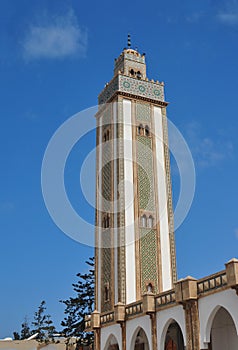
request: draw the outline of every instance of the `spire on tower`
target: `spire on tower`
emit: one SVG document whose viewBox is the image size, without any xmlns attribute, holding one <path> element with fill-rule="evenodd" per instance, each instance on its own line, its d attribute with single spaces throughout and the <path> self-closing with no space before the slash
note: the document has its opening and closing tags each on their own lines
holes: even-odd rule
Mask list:
<svg viewBox="0 0 238 350">
<path fill-rule="evenodd" d="M 131 36 L 128 32 L 128 38 L 127 45 L 129 49 L 131 46 Z"/>
</svg>

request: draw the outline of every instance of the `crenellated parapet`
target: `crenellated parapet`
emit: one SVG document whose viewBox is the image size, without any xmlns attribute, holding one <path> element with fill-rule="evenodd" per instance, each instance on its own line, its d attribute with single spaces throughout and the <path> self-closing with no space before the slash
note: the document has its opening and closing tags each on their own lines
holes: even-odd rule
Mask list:
<svg viewBox="0 0 238 350">
<path fill-rule="evenodd" d="M 131 76 L 122 74 L 123 73 L 118 73 L 118 75 L 113 78 L 109 83 L 107 83 L 104 89 L 100 95 L 99 94 L 98 101 L 99 105 L 106 103 L 112 100 L 115 95 L 119 93 L 124 93 L 132 95 L 138 97 L 138 96 L 147 99 L 152 100 L 156 102 L 165 102 L 164 89 L 164 83 L 152 80 L 144 79 L 146 80 L 140 80 Z"/>
</svg>

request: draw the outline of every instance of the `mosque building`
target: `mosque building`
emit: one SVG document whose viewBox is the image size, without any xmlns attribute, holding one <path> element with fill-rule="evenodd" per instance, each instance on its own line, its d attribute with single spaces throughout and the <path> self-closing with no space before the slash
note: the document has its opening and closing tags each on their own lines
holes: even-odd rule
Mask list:
<svg viewBox="0 0 238 350">
<path fill-rule="evenodd" d="M 165 100 L 164 83 L 147 79 L 145 55 L 132 48 L 129 39 L 128 46 L 115 61 L 113 77 L 100 94 L 98 103 L 99 107 L 96 115 L 97 131 L 96 140 L 97 148 L 95 236 L 96 234 L 95 267 L 96 288 L 95 297 L 95 311 L 86 318 L 86 331 L 93 330 L 95 334 L 95 350 L 102 350 L 238 350 L 238 260 L 233 259 L 226 263 L 224 270 L 198 280 L 192 277 L 177 280 L 171 183 L 169 146 L 166 109 L 168 104 Z"/>
</svg>

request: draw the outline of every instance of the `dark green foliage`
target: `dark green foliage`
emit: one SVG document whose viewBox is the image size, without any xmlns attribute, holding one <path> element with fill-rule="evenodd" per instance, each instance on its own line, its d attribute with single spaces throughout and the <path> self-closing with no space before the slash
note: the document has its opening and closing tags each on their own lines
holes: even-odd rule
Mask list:
<svg viewBox="0 0 238 350">
<path fill-rule="evenodd" d="M 45 314 L 46 309 L 45 305 L 45 301 L 42 301 L 40 305 L 34 315 L 34 321 L 32 322 L 32 326 L 34 327 L 32 331 L 32 334 L 38 333 L 37 340 L 40 342 L 48 342 L 53 340 L 53 334 L 55 330 L 55 328 L 51 319 L 51 316 Z"/>
<path fill-rule="evenodd" d="M 30 329 L 27 317 L 25 317 L 24 320 L 23 324 L 22 322 L 21 335 L 21 340 L 23 340 L 29 338 L 32 334 L 30 330 Z"/>
<path fill-rule="evenodd" d="M 45 301 L 42 301 L 34 315 L 34 320 L 32 323 L 33 328 L 32 333 L 38 333 L 38 336 L 37 338 L 41 343 L 44 339 L 44 334 L 43 330 L 45 323 L 46 317 L 45 312 L 46 308 L 45 305 Z"/>
<path fill-rule="evenodd" d="M 68 339 L 71 337 L 77 337 L 77 345 L 88 345 L 93 344 L 93 333 L 87 333 L 83 332 L 85 324 L 84 319 L 86 314 L 91 314 L 93 310 L 94 302 L 94 285 L 95 281 L 94 274 L 94 258 L 90 258 L 86 263 L 89 267 L 88 273 L 83 274 L 79 273 L 77 275 L 79 278 L 78 282 L 72 285 L 73 289 L 76 294 L 74 297 L 70 297 L 69 299 L 59 301 L 65 304 L 65 310 L 64 312 L 66 316 L 60 324 L 64 327 L 62 332 Z"/>
<path fill-rule="evenodd" d="M 51 317 L 50 315 L 46 315 L 45 325 L 43 329 L 45 334 L 45 340 L 47 341 L 51 340 L 52 342 L 54 338 L 53 339 L 53 335 L 55 332 L 55 326 L 53 324 L 53 320 L 52 322 Z"/>
<path fill-rule="evenodd" d="M 13 332 L 13 339 L 16 340 L 20 340 L 20 336 L 18 332 Z"/>
</svg>

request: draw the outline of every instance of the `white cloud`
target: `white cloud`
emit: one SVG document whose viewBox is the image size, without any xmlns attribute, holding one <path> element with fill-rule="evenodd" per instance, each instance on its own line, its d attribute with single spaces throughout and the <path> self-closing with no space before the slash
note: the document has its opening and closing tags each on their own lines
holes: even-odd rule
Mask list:
<svg viewBox="0 0 238 350">
<path fill-rule="evenodd" d="M 202 10 L 193 12 L 187 12 L 185 15 L 185 20 L 189 23 L 198 23 L 207 18 L 211 18 L 216 21 L 220 22 L 222 24 L 233 26 L 238 25 L 238 0 L 221 0 L 214 2 L 215 6 L 208 6 L 206 11 Z"/>
<path fill-rule="evenodd" d="M 225 24 L 232 25 L 238 24 L 238 13 L 219 13 L 217 16 L 218 20 L 223 23 Z"/>
<path fill-rule="evenodd" d="M 186 21 L 190 23 L 196 23 L 200 21 L 204 16 L 204 13 L 202 12 L 194 12 L 190 14 L 185 17 Z"/>
<path fill-rule="evenodd" d="M 228 1 L 224 2 L 223 7 L 217 14 L 217 18 L 221 23 L 229 25 L 234 25 L 238 24 L 238 1 L 236 0 L 226 0 Z"/>
<path fill-rule="evenodd" d="M 233 153 L 233 146 L 231 142 L 218 135 L 214 135 L 214 137 L 207 136 L 203 135 L 203 132 L 201 127 L 197 122 L 193 122 L 186 126 L 186 138 L 188 142 L 195 161 L 198 166 L 203 167 L 207 167 L 214 166 L 223 161 L 227 158 L 231 157 Z"/>
<path fill-rule="evenodd" d="M 29 28 L 23 42 L 23 51 L 24 57 L 28 60 L 40 59 L 44 58 L 53 59 L 63 58 L 71 56 L 85 56 L 87 48 L 87 31 L 80 28 L 75 15 L 72 10 L 63 16 L 58 16 L 51 18 L 47 17 L 42 19 L 42 23 L 33 24 Z"/>
</svg>

